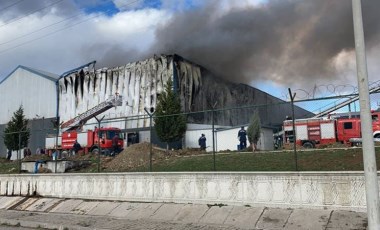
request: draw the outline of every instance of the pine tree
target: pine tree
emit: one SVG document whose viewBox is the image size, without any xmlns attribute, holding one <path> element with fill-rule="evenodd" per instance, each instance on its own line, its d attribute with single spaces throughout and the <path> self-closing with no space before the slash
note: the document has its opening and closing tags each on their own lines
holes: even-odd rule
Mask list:
<svg viewBox="0 0 380 230">
<path fill-rule="evenodd" d="M 248 139 L 252 147 L 252 149 L 254 152 L 257 148 L 257 143 L 260 137 L 261 129 L 261 123 L 258 111 L 256 110 L 253 115 L 251 119 L 251 121 L 247 130 Z"/>
<path fill-rule="evenodd" d="M 154 119 L 155 127 L 156 132 L 160 140 L 167 143 L 167 150 L 168 150 L 170 142 L 177 141 L 181 139 L 186 131 L 186 117 L 183 115 L 179 115 L 169 116 L 175 114 L 181 114 L 181 105 L 179 97 L 173 90 L 173 84 L 172 80 L 168 80 L 168 82 L 166 83 L 164 92 L 159 96 Z"/>
<path fill-rule="evenodd" d="M 23 108 L 21 105 L 18 110 L 14 112 L 13 116 L 9 122 L 8 122 L 7 126 L 4 131 L 4 143 L 7 148 L 7 149 L 14 150 L 19 150 L 25 147 L 27 147 L 30 135 L 30 129 L 26 126 L 28 125 L 28 121 L 25 117 Z M 20 137 L 20 142 L 19 140 Z"/>
</svg>

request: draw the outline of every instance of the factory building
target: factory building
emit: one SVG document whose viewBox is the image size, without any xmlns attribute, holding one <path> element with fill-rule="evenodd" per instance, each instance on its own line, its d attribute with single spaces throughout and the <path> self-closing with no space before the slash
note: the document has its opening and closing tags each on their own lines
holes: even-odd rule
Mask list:
<svg viewBox="0 0 380 230">
<path fill-rule="evenodd" d="M 58 79 L 58 75 L 20 65 L 16 68 L 0 82 L 0 96 L 1 100 L 0 119 L 0 156 L 5 156 L 6 150 L 4 143 L 3 136 L 6 125 L 12 117 L 14 112 L 21 106 L 23 106 L 25 118 L 29 120 L 29 128 L 31 129 L 30 144 L 29 146 L 33 152 L 39 146 L 44 146 L 44 140 L 47 130 L 53 128 L 52 120 L 56 117 L 57 105 L 56 80 Z"/>
<path fill-rule="evenodd" d="M 150 125 L 148 118 L 143 118 L 146 113 L 144 109 L 155 108 L 158 97 L 163 90 L 168 79 L 172 79 L 175 91 L 179 94 L 181 100 L 183 113 L 210 110 L 215 104 L 217 109 L 222 109 L 243 106 L 272 104 L 276 106 L 269 106 L 259 109 L 262 124 L 266 127 L 280 128 L 286 115 L 291 115 L 291 108 L 290 104 L 259 90 L 247 85 L 233 83 L 222 79 L 215 76 L 206 69 L 177 55 L 162 55 L 112 68 L 95 69 L 84 68 L 69 74 L 59 80 L 59 111 L 61 122 L 65 122 L 97 105 L 113 95 L 118 94 L 123 97 L 122 105 L 111 109 L 103 113 L 106 120 L 113 120 L 103 124 L 104 126 L 117 127 L 130 131 L 140 130 L 140 140 L 149 142 L 149 136 L 146 130 Z M 231 127 L 248 124 L 256 107 L 246 109 L 236 109 L 217 111 L 215 115 L 215 125 L 223 127 Z M 188 123 L 211 125 L 212 121 L 211 113 L 199 113 L 188 115 Z M 312 115 L 311 113 L 297 107 L 295 111 L 296 117 Z M 84 129 L 92 129 L 96 123 L 95 119 L 88 121 Z M 142 119 L 128 119 L 132 117 L 139 117 Z M 184 145 L 193 145 L 189 143 Z"/>
<path fill-rule="evenodd" d="M 54 121 L 58 112 L 60 119 L 60 123 L 66 122 L 103 102 L 113 95 L 118 94 L 123 97 L 122 105 L 111 109 L 101 114 L 105 116 L 103 127 L 118 127 L 128 132 L 139 133 L 139 141 L 150 141 L 149 128 L 149 119 L 142 116 L 146 115 L 144 108 L 155 108 L 158 98 L 169 78 L 173 81 L 174 89 L 180 96 L 183 112 L 187 113 L 208 110 L 213 108 L 220 109 L 245 106 L 274 104 L 275 106 L 262 107 L 259 112 L 266 133 L 271 127 L 280 128 L 286 115 L 292 114 L 290 104 L 259 90 L 247 85 L 230 82 L 215 76 L 206 69 L 177 55 L 161 55 L 121 66 L 110 68 L 96 69 L 94 65 L 81 67 L 60 76 L 23 66 L 19 66 L 0 82 L 0 96 L 3 100 L 0 112 L 0 132 L 3 133 L 7 122 L 11 119 L 14 112 L 22 105 L 31 130 L 30 147 L 33 153 L 37 147 L 45 145 L 45 138 L 48 133 L 52 133 Z M 225 131 L 219 131 L 219 137 L 232 131 L 227 131 L 239 126 L 248 124 L 255 108 L 215 111 L 214 125 Z M 188 122 L 192 127 L 190 135 L 194 135 L 204 129 L 210 129 L 212 121 L 211 112 L 206 113 L 194 113 L 188 116 Z M 295 111 L 296 117 L 306 117 L 312 114 L 296 106 Z M 82 130 L 93 129 L 96 124 L 95 119 L 90 119 Z M 185 147 L 197 146 L 187 136 L 181 144 Z M 0 137 L 0 153 L 3 157 L 6 152 L 2 137 Z M 153 136 L 153 142 L 157 142 L 157 137 Z M 193 127 L 203 127 L 198 131 Z M 272 140 L 262 141 L 267 143 Z"/>
</svg>

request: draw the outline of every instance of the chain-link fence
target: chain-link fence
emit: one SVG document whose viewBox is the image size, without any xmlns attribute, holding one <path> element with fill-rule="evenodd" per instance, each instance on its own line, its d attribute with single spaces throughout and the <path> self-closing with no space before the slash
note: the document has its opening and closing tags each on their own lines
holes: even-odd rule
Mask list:
<svg viewBox="0 0 380 230">
<path fill-rule="evenodd" d="M 147 113 L 129 117 L 107 118 L 87 123 L 80 132 L 64 133 L 57 138 L 57 131 L 53 124 L 54 119 L 34 120 L 29 121 L 30 137 L 29 142 L 10 151 L 13 164 L 12 172 L 123 172 L 138 171 L 142 172 L 157 171 L 283 171 L 316 170 L 362 170 L 362 155 L 360 147 L 360 128 L 359 107 L 356 94 L 341 96 L 301 100 L 259 105 L 239 105 L 229 108 L 219 108 L 215 102 L 208 110 L 169 115 L 157 115 L 151 110 L 146 110 Z M 184 116 L 187 122 L 186 131 L 181 139 L 165 143 L 154 127 L 154 119 L 179 117 Z M 239 130 L 247 130 L 256 110 L 261 120 L 260 138 L 257 142 L 257 148 L 253 149 L 249 140 L 240 139 Z M 378 93 L 371 93 L 371 107 L 373 111 L 373 121 L 377 126 Z M 21 132 L 5 133 L 2 129 L 2 141 L 8 135 L 20 136 Z M 2 156 L 7 157 L 9 151 L 2 146 Z M 167 126 L 167 132 L 178 125 L 174 123 Z M 200 142 L 202 133 L 205 139 L 204 148 Z M 74 149 L 75 139 L 79 142 L 80 148 Z M 116 132 L 119 134 L 117 143 L 114 141 Z M 347 135 L 342 139 L 340 135 Z"/>
</svg>

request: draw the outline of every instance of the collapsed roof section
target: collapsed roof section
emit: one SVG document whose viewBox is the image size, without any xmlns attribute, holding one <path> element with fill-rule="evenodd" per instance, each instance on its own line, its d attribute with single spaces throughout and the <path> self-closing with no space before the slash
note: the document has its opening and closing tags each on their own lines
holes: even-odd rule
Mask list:
<svg viewBox="0 0 380 230">
<path fill-rule="evenodd" d="M 60 98 L 59 107 L 61 121 L 64 122 L 84 112 L 105 101 L 108 97 L 117 93 L 123 97 L 123 105 L 104 112 L 107 118 L 120 118 L 146 114 L 143 108 L 151 108 L 156 106 L 158 97 L 163 90 L 168 79 L 172 79 L 175 91 L 179 94 L 184 112 L 189 112 L 209 110 L 216 104 L 216 108 L 222 108 L 279 103 L 283 101 L 257 89 L 246 85 L 233 83 L 216 77 L 204 68 L 177 55 L 160 55 L 141 61 L 129 63 L 124 66 L 94 70 L 83 68 L 64 77 L 59 80 L 59 90 Z M 221 125 L 236 125 L 248 123 L 253 113 L 254 108 L 241 110 L 230 110 L 217 112 L 215 123 Z M 290 114 L 291 110 L 289 103 L 259 110 L 263 124 L 270 125 L 281 124 L 285 116 Z M 211 113 L 188 115 L 188 121 L 195 123 L 211 124 Z M 126 123 L 124 128 L 140 128 L 149 126 L 149 119 L 137 119 Z M 306 113 L 304 110 L 296 109 L 296 113 Z"/>
</svg>

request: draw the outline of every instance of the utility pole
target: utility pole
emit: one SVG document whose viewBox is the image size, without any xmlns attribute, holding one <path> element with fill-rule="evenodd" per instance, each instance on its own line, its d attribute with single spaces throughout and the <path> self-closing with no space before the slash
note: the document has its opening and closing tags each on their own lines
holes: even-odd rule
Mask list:
<svg viewBox="0 0 380 230">
<path fill-rule="evenodd" d="M 380 229 L 379 192 L 376 160 L 372 130 L 372 121 L 370 109 L 370 104 L 368 80 L 364 36 L 361 5 L 361 0 L 352 0 L 354 30 L 356 57 L 357 77 L 359 92 L 360 114 L 361 119 L 362 141 L 362 146 L 364 166 L 364 170 L 366 194 L 366 198 L 368 222 L 368 229 L 371 230 Z"/>
</svg>

